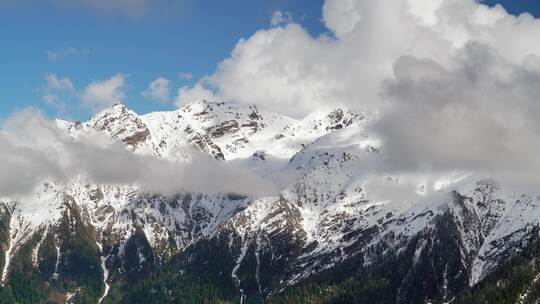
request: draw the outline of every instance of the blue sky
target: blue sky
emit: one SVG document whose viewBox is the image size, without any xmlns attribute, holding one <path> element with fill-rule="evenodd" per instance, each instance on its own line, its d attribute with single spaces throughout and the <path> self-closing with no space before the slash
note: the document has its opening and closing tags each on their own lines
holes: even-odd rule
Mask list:
<svg viewBox="0 0 540 304">
<path fill-rule="evenodd" d="M 249 36 L 257 30 L 269 26 L 273 11 L 280 10 L 290 12 L 295 20 L 300 22 L 314 34 L 324 30 L 320 21 L 322 1 L 318 0 L 287 1 L 283 0 L 234 0 L 230 1 L 186 0 L 179 5 L 165 5 L 136 16 L 119 11 L 98 11 L 84 7 L 67 7 L 57 4 L 51 5 L 28 3 L 16 5 L 0 5 L 0 113 L 0 117 L 26 106 L 36 106 L 42 108 L 50 115 L 57 115 L 55 109 L 45 106 L 42 99 L 42 88 L 45 84 L 44 76 L 48 73 L 53 73 L 60 77 L 69 77 L 76 88 L 83 88 L 91 81 L 109 78 L 118 73 L 128 75 L 126 82 L 126 102 L 138 112 L 146 112 L 151 110 L 173 108 L 172 104 L 165 105 L 144 99 L 139 93 L 147 87 L 149 82 L 161 76 L 171 80 L 173 92 L 180 86 L 194 81 L 199 77 L 212 72 L 218 62 L 227 57 L 240 38 Z M 92 110 L 78 106 L 76 100 L 66 100 L 68 107 L 66 117 L 83 118 L 90 114 Z M 48 58 L 47 51 L 66 53 L 66 57 L 54 60 Z M 194 77 L 190 80 L 180 78 L 179 73 L 191 73 Z M 70 47 L 77 50 L 70 53 Z"/>
<path fill-rule="evenodd" d="M 269 27 L 273 12 L 280 10 L 288 13 L 314 36 L 326 31 L 321 22 L 322 0 L 241 0 L 219 1 L 200 0 L 164 1 L 156 7 L 131 11 L 84 5 L 67 5 L 65 0 L 34 1 L 30 0 L 0 0 L 0 118 L 18 110 L 30 106 L 38 107 L 50 116 L 61 116 L 74 119 L 85 119 L 92 113 L 93 109 L 81 106 L 76 94 L 65 94 L 60 96 L 67 106 L 65 110 L 61 111 L 44 103 L 43 98 L 46 84 L 45 75 L 54 74 L 60 78 L 69 77 L 77 91 L 82 90 L 93 81 L 108 79 L 119 73 L 126 75 L 125 83 L 126 103 L 139 113 L 174 108 L 172 103 L 161 103 L 144 98 L 141 93 L 151 81 L 159 77 L 165 77 L 171 81 L 171 91 L 173 95 L 180 86 L 192 84 L 200 77 L 213 72 L 217 63 L 227 57 L 240 38 L 247 38 L 259 29 Z M 540 15 L 540 5 L 532 1 L 506 1 L 501 3 L 513 13 L 528 11 Z M 193 75 L 191 79 L 180 77 L 181 73 Z M 499 1 L 484 1 L 490 4 Z M 78 0 L 83 3 L 88 0 Z"/>
</svg>

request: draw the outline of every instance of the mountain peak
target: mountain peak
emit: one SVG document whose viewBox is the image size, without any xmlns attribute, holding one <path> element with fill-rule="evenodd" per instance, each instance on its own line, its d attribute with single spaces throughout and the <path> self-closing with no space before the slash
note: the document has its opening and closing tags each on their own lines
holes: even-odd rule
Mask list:
<svg viewBox="0 0 540 304">
<path fill-rule="evenodd" d="M 133 111 L 127 108 L 127 106 L 119 102 L 115 102 L 111 107 L 105 109 L 98 113 L 86 123 L 88 127 L 108 134 L 111 138 L 120 140 L 126 144 L 130 148 L 134 148 L 139 145 L 150 137 L 150 133 L 147 127 L 137 114 Z"/>
<path fill-rule="evenodd" d="M 113 104 L 109 109 L 113 111 L 130 111 L 130 109 L 123 103 L 119 101 L 117 101 L 113 103 Z"/>
</svg>

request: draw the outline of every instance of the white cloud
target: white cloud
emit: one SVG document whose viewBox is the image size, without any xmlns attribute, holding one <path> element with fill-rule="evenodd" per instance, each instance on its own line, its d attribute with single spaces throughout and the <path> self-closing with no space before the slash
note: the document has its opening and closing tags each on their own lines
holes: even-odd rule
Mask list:
<svg viewBox="0 0 540 304">
<path fill-rule="evenodd" d="M 69 47 L 67 48 L 61 48 L 53 50 L 47 50 L 47 56 L 50 61 L 57 61 L 70 57 L 80 55 L 86 55 L 90 53 L 90 50 L 86 49 L 78 49 L 73 47 Z"/>
<path fill-rule="evenodd" d="M 444 0 L 408 0 L 407 3 L 409 6 L 409 13 L 418 18 L 424 23 L 431 26 L 437 22 L 437 11 L 439 7 L 440 7 Z"/>
<path fill-rule="evenodd" d="M 258 32 L 247 40 L 241 41 L 235 48 L 231 57 L 221 62 L 215 74 L 209 77 L 208 81 L 218 89 L 219 95 L 225 99 L 246 103 L 253 103 L 277 112 L 281 112 L 293 116 L 302 116 L 313 110 L 313 106 L 322 106 L 333 102 L 337 103 L 343 99 L 339 90 L 345 84 L 342 80 L 351 66 L 341 68 L 343 75 L 337 78 L 335 67 L 330 65 L 324 60 L 334 60 L 330 57 L 331 47 L 327 42 L 312 39 L 306 31 L 296 24 L 290 24 L 286 26 Z"/>
<path fill-rule="evenodd" d="M 115 75 L 109 79 L 97 81 L 93 81 L 82 90 L 78 90 L 69 77 L 60 78 L 55 74 L 50 73 L 45 75 L 46 84 L 41 89 L 43 101 L 48 105 L 54 108 L 61 114 L 65 114 L 67 107 L 66 99 L 81 103 L 82 105 L 95 111 L 100 110 L 124 99 L 126 95 L 123 90 L 125 83 L 126 75 L 120 74 Z"/>
<path fill-rule="evenodd" d="M 177 95 L 175 99 L 175 106 L 180 107 L 186 104 L 199 101 L 204 100 L 212 101 L 217 99 L 213 92 L 203 87 L 202 83 L 197 83 L 196 85 L 190 88 L 190 87 L 185 86 L 179 89 Z"/>
<path fill-rule="evenodd" d="M 314 38 L 298 24 L 292 23 L 259 31 L 236 45 L 230 56 L 219 64 L 216 71 L 191 87 L 181 87 L 174 101 L 177 106 L 202 99 L 222 99 L 251 104 L 300 118 L 318 108 L 342 106 L 375 112 L 378 119 L 373 126 L 382 143 L 382 170 L 404 173 L 410 172 L 473 171 L 517 181 L 538 184 L 540 131 L 538 97 L 540 93 L 540 32 L 540 21 L 529 14 L 514 16 L 507 13 L 501 6 L 489 7 L 473 0 L 392 0 L 326 0 L 323 9 L 323 19 L 330 32 Z M 84 103 L 94 108 L 110 105 L 114 100 L 125 96 L 122 90 L 125 76 L 119 74 L 108 80 L 92 83 L 82 94 Z M 57 172 L 55 163 L 39 162 L 53 172 Z M 58 79 L 58 86 L 70 86 Z M 283 20 L 277 14 L 275 24 Z"/>
<path fill-rule="evenodd" d="M 355 110 L 373 112 L 381 119 L 374 127 L 388 151 L 383 168 L 390 170 L 412 171 L 417 170 L 440 171 L 456 169 L 469 170 L 524 180 L 540 170 L 540 161 L 536 155 L 540 147 L 540 129 L 537 122 L 538 112 L 536 99 L 540 94 L 540 39 L 540 21 L 529 14 L 511 15 L 500 5 L 489 7 L 473 0 L 395 0 L 391 1 L 369 0 L 326 0 L 323 9 L 323 20 L 330 32 L 314 38 L 300 25 L 294 23 L 259 31 L 236 45 L 230 56 L 219 64 L 215 72 L 191 89 L 183 88 L 178 100 L 193 99 L 207 92 L 205 85 L 210 86 L 219 98 L 252 104 L 291 116 L 301 117 L 319 108 L 344 106 Z"/>
<path fill-rule="evenodd" d="M 193 79 L 193 73 L 189 72 L 180 72 L 178 75 L 179 78 L 183 80 L 189 80 Z"/>
<path fill-rule="evenodd" d="M 45 103 L 46 104 L 56 109 L 60 113 L 65 113 L 67 106 L 64 100 L 63 102 L 63 97 L 69 97 L 75 94 L 76 90 L 70 78 L 67 77 L 63 78 L 59 78 L 56 74 L 46 74 L 45 77 L 46 85 L 42 89 L 43 95 L 42 97 Z"/>
<path fill-rule="evenodd" d="M 285 12 L 284 14 L 282 11 L 275 11 L 272 16 L 271 21 L 271 25 L 274 26 L 278 26 L 286 24 L 292 22 L 292 18 L 290 14 L 290 13 Z"/>
<path fill-rule="evenodd" d="M 384 81 L 393 77 L 393 66 L 403 55 L 430 59 L 445 65 L 450 61 L 453 55 L 471 41 L 485 44 L 494 48 L 502 57 L 514 63 L 521 63 L 530 54 L 540 54 L 540 41 L 532 38 L 540 34 L 540 22 L 527 14 L 518 17 L 510 15 L 500 6 L 491 8 L 471 0 L 400 0 L 390 1 L 368 0 L 326 0 L 323 9 L 324 22 L 331 32 L 314 38 L 298 24 L 290 23 L 284 26 L 259 31 L 247 39 L 242 39 L 233 50 L 230 57 L 221 62 L 213 74 L 205 77 L 205 84 L 209 84 L 220 98 L 253 104 L 296 117 L 304 116 L 315 107 L 344 106 L 357 109 L 378 111 L 383 100 L 380 95 L 381 85 Z"/>
<path fill-rule="evenodd" d="M 184 191 L 202 191 L 207 193 L 232 192 L 251 194 L 261 194 L 275 191 L 273 184 L 256 176 L 242 167 L 217 161 L 209 158 L 196 159 L 189 163 L 173 162 L 151 156 L 138 155 L 128 150 L 121 143 L 111 143 L 107 138 L 97 135 L 83 136 L 77 139 L 71 138 L 52 121 L 48 120 L 36 109 L 27 109 L 10 117 L 0 129 L 0 196 L 24 195 L 30 192 L 40 183 L 54 181 L 67 181 L 78 176 L 83 176 L 99 184 L 112 184 L 135 185 L 146 191 L 165 194 L 174 194 Z"/>
<path fill-rule="evenodd" d="M 360 1 L 352 0 L 328 0 L 324 2 L 323 11 L 323 19 L 327 27 L 335 33 L 337 37 L 342 37 L 354 30 L 354 29 L 362 17 L 362 13 L 369 13 L 369 10 L 362 10 Z"/>
<path fill-rule="evenodd" d="M 58 76 L 50 73 L 45 75 L 46 85 L 48 89 L 55 90 L 60 90 L 75 91 L 75 88 L 70 78 L 67 77 L 63 78 L 58 78 Z"/>
<path fill-rule="evenodd" d="M 123 89 L 127 75 L 117 74 L 107 80 L 95 81 L 86 87 L 82 93 L 81 99 L 84 105 L 93 109 L 98 110 L 110 106 L 116 102 L 123 100 L 126 96 Z"/>
<path fill-rule="evenodd" d="M 57 95 L 49 93 L 47 93 L 42 97 L 46 105 L 47 105 L 54 108 L 55 109 L 60 113 L 65 113 L 67 109 L 67 106 L 65 102 L 60 99 Z"/>
<path fill-rule="evenodd" d="M 170 91 L 170 81 L 162 77 L 160 77 L 150 83 L 147 90 L 146 90 L 141 93 L 144 97 L 162 102 L 162 103 L 166 103 L 169 101 Z"/>
<path fill-rule="evenodd" d="M 325 22 L 337 37 L 324 36 L 313 38 L 297 24 L 290 24 L 285 27 L 259 31 L 249 38 L 238 43 L 229 58 L 220 63 L 216 72 L 208 78 L 223 98 L 248 103 L 255 103 L 264 107 L 298 117 L 306 115 L 315 107 L 334 106 L 346 106 L 358 108 L 376 107 L 379 99 L 379 88 L 382 81 L 391 76 L 393 63 L 401 56 L 408 54 L 433 57 L 449 53 L 449 41 L 437 37 L 440 35 L 420 25 L 417 19 L 403 9 L 404 1 L 372 1 L 326 1 L 325 6 Z M 345 26 L 337 22 L 346 22 Z"/>
<path fill-rule="evenodd" d="M 504 59 L 491 47 L 472 42 L 461 49 L 446 67 L 432 60 L 403 56 L 394 67 L 394 78 L 384 85 L 384 94 L 389 98 L 384 114 L 375 124 L 375 131 L 384 141 L 384 170 L 404 172 L 418 171 L 427 169 L 432 172 L 440 172 L 458 170 L 464 172 L 475 172 L 522 186 L 539 184 L 540 180 L 536 173 L 540 168 L 540 134 L 540 123 L 537 118 L 540 113 L 538 98 L 540 94 L 540 70 L 536 59 L 537 68 L 515 64 Z"/>
</svg>

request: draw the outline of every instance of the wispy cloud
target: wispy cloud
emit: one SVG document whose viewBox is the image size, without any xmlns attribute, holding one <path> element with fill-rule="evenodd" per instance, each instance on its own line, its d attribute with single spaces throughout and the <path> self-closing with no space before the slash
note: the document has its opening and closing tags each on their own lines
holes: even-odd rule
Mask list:
<svg viewBox="0 0 540 304">
<path fill-rule="evenodd" d="M 271 25 L 274 26 L 278 26 L 286 24 L 292 22 L 292 17 L 290 13 L 286 12 L 279 11 L 275 11 L 272 16 L 271 21 Z"/>
<path fill-rule="evenodd" d="M 63 78 L 59 78 L 57 75 L 53 74 L 46 74 L 45 77 L 47 88 L 53 90 L 60 90 L 75 91 L 75 88 L 70 78 L 67 77 Z"/>
<path fill-rule="evenodd" d="M 193 79 L 193 73 L 189 72 L 180 72 L 178 75 L 178 77 L 182 80 L 189 80 Z"/>
<path fill-rule="evenodd" d="M 66 102 L 64 101 L 62 97 L 67 97 L 75 95 L 76 90 L 70 78 L 66 77 L 64 78 L 60 78 L 55 74 L 46 74 L 45 77 L 46 85 L 42 88 L 43 94 L 42 98 L 45 104 L 54 108 L 60 113 L 65 113 L 67 108 Z"/>
<path fill-rule="evenodd" d="M 58 95 L 53 94 L 49 93 L 45 93 L 42 98 L 45 104 L 55 109 L 60 113 L 64 114 L 67 110 L 67 104 L 58 97 Z"/>
<path fill-rule="evenodd" d="M 87 11 L 94 14 L 104 15 L 119 16 L 131 18 L 137 18 L 155 14 L 162 16 L 177 16 L 182 15 L 186 8 L 185 0 L 0 0 L 0 9 L 18 8 L 27 7 L 48 6 L 65 11 L 66 10 L 72 10 Z"/>
<path fill-rule="evenodd" d="M 134 17 L 143 15 L 148 13 L 154 3 L 149 0 L 52 0 L 56 5 L 69 8 L 82 8 L 91 10 L 100 13 L 112 14 L 116 13 Z"/>
<path fill-rule="evenodd" d="M 69 48 L 61 48 L 53 50 L 47 50 L 46 52 L 47 56 L 50 61 L 59 61 L 67 58 L 70 57 L 81 55 L 87 55 L 91 52 L 90 51 L 89 49 L 80 49 L 72 47 L 67 47 Z"/>
</svg>

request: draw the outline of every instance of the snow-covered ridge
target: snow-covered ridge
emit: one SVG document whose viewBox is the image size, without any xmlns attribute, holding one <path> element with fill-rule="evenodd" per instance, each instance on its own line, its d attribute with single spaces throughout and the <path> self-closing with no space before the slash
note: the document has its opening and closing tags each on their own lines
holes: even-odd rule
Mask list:
<svg viewBox="0 0 540 304">
<path fill-rule="evenodd" d="M 162 112 L 155 112 L 139 116 L 120 102 L 98 113 L 87 122 L 71 122 L 57 119 L 57 125 L 75 137 L 78 132 L 99 132 L 124 143 L 129 148 L 138 153 L 147 153 L 175 160 L 189 158 L 191 153 L 198 151 L 212 155 L 219 159 L 229 160 L 249 157 L 258 151 L 264 151 L 266 155 L 289 159 L 304 146 L 324 135 L 355 124 L 361 124 L 365 117 L 339 108 L 329 113 L 317 113 L 300 120 L 260 110 L 255 106 L 247 106 L 242 104 L 219 102 L 211 102 L 204 100 L 184 106 L 176 111 Z"/>
<path fill-rule="evenodd" d="M 197 153 L 204 153 L 225 161 L 241 161 L 261 171 L 277 170 L 284 167 L 293 156 L 320 137 L 362 121 L 364 117 L 339 109 L 327 114 L 312 115 L 303 120 L 297 120 L 277 114 L 261 111 L 257 107 L 230 103 L 203 101 L 183 106 L 176 111 L 151 113 L 140 116 L 119 102 L 98 113 L 87 122 L 56 120 L 57 125 L 75 138 L 86 133 L 100 133 L 124 144 L 135 153 L 148 154 L 177 161 L 187 161 Z M 228 198 L 219 195 L 187 194 L 189 198 L 181 196 L 176 200 L 181 207 L 165 212 L 161 206 L 166 199 L 158 197 L 149 197 L 133 186 L 95 185 L 81 176 L 65 183 L 47 183 L 37 188 L 33 194 L 19 199 L 15 202 L 1 202 L 11 209 L 10 242 L 2 278 L 7 279 L 9 270 L 9 257 L 17 250 L 17 246 L 25 242 L 37 231 L 57 225 L 67 210 L 66 201 L 71 199 L 76 202 L 88 223 L 94 226 L 99 236 L 105 230 L 123 236 L 116 240 L 128 239 L 135 226 L 141 227 L 152 246 L 158 247 L 167 239 L 174 239 L 178 248 L 183 248 L 199 237 L 209 236 L 237 212 L 249 203 L 248 199 Z M 133 217 L 133 211 L 140 215 L 141 220 Z M 108 240 L 98 240 L 98 244 L 104 244 Z M 178 227 L 191 227 L 184 229 Z"/>
<path fill-rule="evenodd" d="M 104 110 L 86 122 L 72 122 L 57 120 L 57 125 L 73 137 L 92 132 L 103 134 L 125 145 L 134 152 L 181 162 L 189 160 L 202 153 L 224 162 L 240 162 L 262 176 L 276 179 L 282 187 L 279 195 L 268 197 L 252 197 L 228 194 L 184 193 L 171 197 L 145 193 L 135 186 L 97 185 L 81 176 L 65 183 L 46 183 L 31 195 L 14 202 L 2 202 L 8 208 L 11 219 L 2 282 L 9 280 L 10 258 L 37 232 L 51 233 L 61 220 L 75 210 L 80 213 L 84 222 L 94 230 L 106 287 L 113 274 L 108 267 L 127 254 L 130 238 L 142 233 L 159 260 L 165 260 L 202 240 L 226 236 L 235 265 L 230 275 L 244 291 L 240 276 L 241 265 L 253 249 L 257 266 L 254 272 L 260 294 L 271 292 L 261 279 L 260 266 L 269 250 L 273 260 L 289 265 L 289 272 L 281 277 L 283 285 L 292 284 L 352 257 L 362 255 L 367 266 L 378 258 L 373 248 L 384 247 L 383 253 L 402 252 L 416 236 L 433 232 L 440 217 L 449 216 L 459 233 L 460 257 L 463 265 L 470 268 L 469 284 L 476 284 L 497 267 L 500 262 L 527 245 L 519 241 L 540 223 L 539 199 L 523 195 L 512 194 L 492 180 L 478 180 L 467 174 L 434 177 L 418 175 L 387 176 L 374 174 L 371 169 L 377 165 L 381 151 L 379 141 L 369 134 L 370 116 L 338 108 L 327 113 L 315 113 L 302 119 L 295 119 L 261 110 L 256 107 L 232 103 L 200 101 L 169 112 L 158 112 L 139 115 L 120 103 Z M 281 252 L 275 243 L 283 238 L 286 234 L 296 250 Z M 418 262 L 429 241 L 422 240 L 414 247 L 413 264 Z M 33 261 L 39 265 L 40 241 L 33 249 Z M 393 194 L 404 187 L 414 189 L 410 195 Z M 61 244 L 62 236 L 54 235 L 55 244 Z M 141 253 L 140 265 L 147 260 Z M 59 248 L 57 261 L 63 259 Z"/>
</svg>

